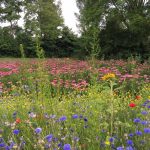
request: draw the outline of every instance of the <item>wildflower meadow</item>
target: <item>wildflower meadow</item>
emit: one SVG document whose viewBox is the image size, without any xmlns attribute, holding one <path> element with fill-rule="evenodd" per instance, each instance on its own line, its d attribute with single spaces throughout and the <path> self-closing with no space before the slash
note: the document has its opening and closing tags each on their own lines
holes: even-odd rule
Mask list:
<svg viewBox="0 0 150 150">
<path fill-rule="evenodd" d="M 0 62 L 0 150 L 150 150 L 150 62 L 146 61 L 142 64 L 136 60 L 113 60 L 105 61 L 101 60 L 89 61 L 84 61 L 66 58 L 56 59 L 58 58 L 46 59 L 23 59 L 1 59 Z"/>
</svg>

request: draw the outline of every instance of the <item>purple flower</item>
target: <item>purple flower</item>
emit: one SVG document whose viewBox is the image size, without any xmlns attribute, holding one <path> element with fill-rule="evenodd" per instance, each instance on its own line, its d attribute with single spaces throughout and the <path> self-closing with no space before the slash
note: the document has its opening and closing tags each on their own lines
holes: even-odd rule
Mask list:
<svg viewBox="0 0 150 150">
<path fill-rule="evenodd" d="M 79 141 L 79 137 L 75 137 L 72 139 L 76 142 L 78 142 Z"/>
<path fill-rule="evenodd" d="M 142 145 L 143 145 L 147 142 L 145 140 L 141 140 L 140 143 Z"/>
<path fill-rule="evenodd" d="M 133 145 L 133 144 L 132 140 L 127 140 L 127 144 L 129 145 Z"/>
<path fill-rule="evenodd" d="M 54 119 L 56 116 L 57 115 L 50 115 L 50 118 Z"/>
<path fill-rule="evenodd" d="M 81 119 L 84 117 L 81 115 L 78 117 Z"/>
<path fill-rule="evenodd" d="M 141 114 L 146 115 L 149 113 L 146 111 L 142 111 Z"/>
<path fill-rule="evenodd" d="M 52 141 L 53 135 L 51 134 L 49 135 L 48 135 L 45 137 L 48 142 L 51 142 Z"/>
<path fill-rule="evenodd" d="M 117 150 L 124 150 L 124 148 L 122 147 L 117 147 Z"/>
<path fill-rule="evenodd" d="M 62 143 L 59 143 L 58 146 L 60 148 L 62 148 L 63 144 L 62 146 Z"/>
<path fill-rule="evenodd" d="M 13 130 L 13 133 L 16 135 L 18 135 L 20 131 L 18 129 L 14 129 L 16 130 Z"/>
<path fill-rule="evenodd" d="M 150 128 L 144 128 L 144 133 L 148 133 L 149 135 L 150 131 Z"/>
<path fill-rule="evenodd" d="M 133 137 L 134 135 L 135 134 L 131 133 L 127 136 Z"/>
<path fill-rule="evenodd" d="M 35 129 L 36 134 L 40 134 L 42 131 L 42 129 L 38 127 L 38 128 Z"/>
<path fill-rule="evenodd" d="M 137 130 L 135 133 L 136 135 L 141 136 L 142 134 L 142 132 Z"/>
<path fill-rule="evenodd" d="M 134 123 L 139 123 L 140 122 L 140 118 L 135 118 L 134 121 Z"/>
<path fill-rule="evenodd" d="M 63 116 L 59 118 L 59 121 L 66 121 L 67 119 L 67 117 L 65 116 Z"/>
<path fill-rule="evenodd" d="M 72 117 L 73 119 L 77 119 L 78 117 L 77 113 L 76 115 L 75 113 Z"/>
<path fill-rule="evenodd" d="M 146 121 L 141 121 L 140 123 L 143 125 L 147 125 L 149 123 Z"/>
<path fill-rule="evenodd" d="M 109 137 L 109 142 L 111 142 L 111 144 L 114 140 L 114 138 L 112 136 L 110 139 Z"/>
<path fill-rule="evenodd" d="M 86 122 L 89 120 L 85 117 L 84 120 Z"/>
<path fill-rule="evenodd" d="M 71 150 L 71 148 L 70 144 L 66 144 L 63 146 L 63 150 Z"/>
<path fill-rule="evenodd" d="M 0 148 L 2 148 L 6 146 L 5 143 L 0 143 Z"/>
<path fill-rule="evenodd" d="M 50 148 L 50 144 L 45 144 L 45 149 L 49 149 Z"/>
<path fill-rule="evenodd" d="M 126 150 L 134 150 L 132 146 L 128 146 L 127 148 L 126 146 Z"/>
</svg>

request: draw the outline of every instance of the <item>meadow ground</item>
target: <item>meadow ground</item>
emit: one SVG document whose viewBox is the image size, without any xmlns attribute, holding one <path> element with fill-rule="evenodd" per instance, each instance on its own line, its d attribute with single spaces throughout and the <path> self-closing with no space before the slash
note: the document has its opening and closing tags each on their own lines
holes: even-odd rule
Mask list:
<svg viewBox="0 0 150 150">
<path fill-rule="evenodd" d="M 45 149 L 56 150 L 125 150 L 150 150 L 150 66 L 150 62 L 146 62 L 142 64 L 134 60 L 125 61 L 121 60 L 97 61 L 99 60 L 89 61 L 80 61 L 67 58 L 61 59 L 56 59 L 0 59 L 0 149 L 9 150 L 13 149 L 22 150 L 41 150 Z"/>
</svg>

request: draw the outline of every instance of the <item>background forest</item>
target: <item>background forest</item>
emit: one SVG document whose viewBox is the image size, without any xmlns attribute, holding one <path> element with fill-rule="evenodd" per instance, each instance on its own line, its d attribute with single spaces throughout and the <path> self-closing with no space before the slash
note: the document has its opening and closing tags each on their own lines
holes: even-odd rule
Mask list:
<svg viewBox="0 0 150 150">
<path fill-rule="evenodd" d="M 80 29 L 80 33 L 81 34 L 77 35 L 66 26 L 65 26 L 61 11 L 61 3 L 53 0 L 0 0 L 0 24 L 7 22 L 9 24 L 4 27 L 0 26 L 0 57 L 20 57 L 21 55 L 19 50 L 22 46 L 25 52 L 25 57 L 36 57 L 36 48 L 38 44 L 45 52 L 45 57 L 75 57 L 83 59 L 87 56 L 93 56 L 99 58 L 109 59 L 111 58 L 118 59 L 122 58 L 125 59 L 132 56 L 136 57 L 137 56 L 146 59 L 150 56 L 150 1 L 146 0 L 76 0 L 77 6 L 79 9 L 79 14 L 75 14 L 80 23 L 78 27 Z M 20 14 L 24 14 L 23 21 L 24 19 L 24 26 L 22 27 L 18 25 L 18 21 L 23 16 Z"/>
</svg>

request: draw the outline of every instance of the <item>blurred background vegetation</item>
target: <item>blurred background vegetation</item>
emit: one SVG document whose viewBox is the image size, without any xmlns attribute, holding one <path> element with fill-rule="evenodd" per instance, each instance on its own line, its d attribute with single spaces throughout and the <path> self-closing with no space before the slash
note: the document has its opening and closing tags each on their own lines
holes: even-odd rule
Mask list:
<svg viewBox="0 0 150 150">
<path fill-rule="evenodd" d="M 0 24 L 7 22 L 8 25 L 4 27 L 0 26 L 0 57 L 20 57 L 20 53 L 19 48 L 21 43 L 25 52 L 25 57 L 36 57 L 36 48 L 37 44 L 36 40 L 37 36 L 40 42 L 40 46 L 44 49 L 46 57 L 76 57 L 82 59 L 92 56 L 99 58 L 108 59 L 125 59 L 132 56 L 135 57 L 139 57 L 144 60 L 150 58 L 150 1 L 146 0 L 76 0 L 77 6 L 79 9 L 79 14 L 75 14 L 80 23 L 78 27 L 80 30 L 80 36 L 75 34 L 72 30 L 65 26 L 61 11 L 61 3 L 53 0 L 0 0 Z M 24 14 L 23 21 L 24 19 L 24 26 L 22 27 L 18 25 L 18 21 L 23 16 L 20 14 Z"/>
</svg>

